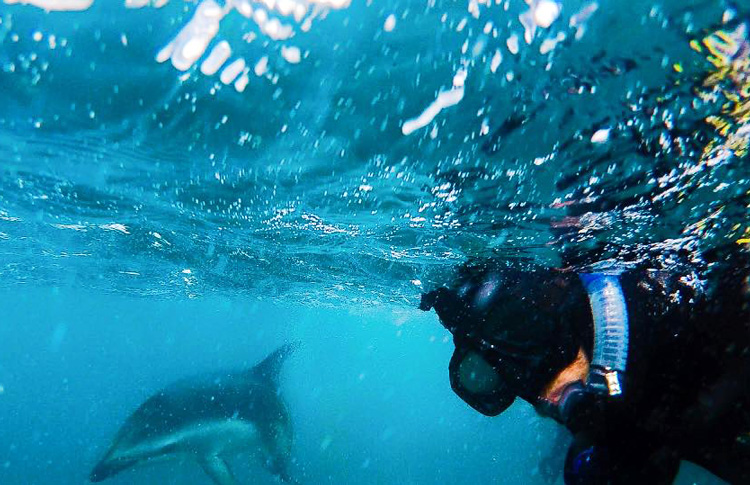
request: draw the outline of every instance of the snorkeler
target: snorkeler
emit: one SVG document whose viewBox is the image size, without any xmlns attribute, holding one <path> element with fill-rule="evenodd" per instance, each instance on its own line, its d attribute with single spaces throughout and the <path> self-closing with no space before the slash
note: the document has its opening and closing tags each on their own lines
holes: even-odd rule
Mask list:
<svg viewBox="0 0 750 485">
<path fill-rule="evenodd" d="M 421 310 L 435 309 L 442 323 L 453 335 L 455 350 L 449 366 L 450 383 L 455 393 L 476 410 L 491 417 L 502 413 L 518 397 L 532 404 L 540 414 L 556 419 L 574 434 L 566 459 L 564 472 L 566 484 L 672 483 L 681 460 L 692 461 L 731 483 L 750 483 L 750 256 L 733 248 L 705 255 L 707 270 L 699 275 L 692 267 L 666 270 L 644 266 L 621 273 L 579 273 L 549 268 L 509 269 L 491 261 L 464 265 L 454 285 L 422 295 Z"/>
<path fill-rule="evenodd" d="M 737 224 L 726 237 L 735 239 L 731 246 L 712 250 L 684 265 L 643 262 L 618 271 L 602 271 L 591 263 L 604 256 L 596 246 L 580 254 L 565 254 L 566 269 L 535 267 L 519 270 L 491 261 L 476 261 L 461 268 L 454 284 L 422 295 L 421 309 L 435 309 L 443 325 L 452 333 L 456 349 L 449 365 L 450 382 L 454 392 L 480 413 L 494 417 L 509 407 L 517 397 L 531 403 L 540 414 L 556 419 L 575 436 L 565 459 L 564 474 L 566 484 L 665 484 L 673 482 L 682 459 L 700 465 L 729 483 L 750 483 L 750 253 L 750 229 Z M 710 54 L 709 61 L 718 69 L 696 87 L 697 96 L 705 101 L 721 94 L 728 100 L 719 116 L 710 116 L 704 120 L 720 134 L 707 144 L 699 161 L 703 167 L 743 159 L 748 153 L 750 45 L 747 20 L 738 19 L 704 38 L 691 42 L 692 49 Z M 567 217 L 551 228 L 563 241 L 568 230 L 573 242 L 582 216 L 608 213 L 624 201 L 579 197 L 574 205 L 566 205 Z"/>
</svg>

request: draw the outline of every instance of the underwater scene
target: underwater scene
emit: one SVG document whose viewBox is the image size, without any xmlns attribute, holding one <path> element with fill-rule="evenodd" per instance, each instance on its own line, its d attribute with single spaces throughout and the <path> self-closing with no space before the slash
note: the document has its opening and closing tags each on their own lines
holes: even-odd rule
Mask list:
<svg viewBox="0 0 750 485">
<path fill-rule="evenodd" d="M 720 0 L 1 0 L 0 5 L 0 485 L 109 483 L 114 484 L 702 484 L 750 484 L 750 2 Z"/>
</svg>

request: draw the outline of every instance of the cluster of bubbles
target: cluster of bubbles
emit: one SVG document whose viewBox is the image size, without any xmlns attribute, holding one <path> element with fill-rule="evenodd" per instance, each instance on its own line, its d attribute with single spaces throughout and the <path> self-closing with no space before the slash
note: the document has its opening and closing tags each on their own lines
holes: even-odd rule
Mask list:
<svg viewBox="0 0 750 485">
<path fill-rule="evenodd" d="M 251 66 L 243 56 L 236 56 L 228 63 L 233 54 L 232 46 L 227 40 L 217 39 L 223 21 L 227 16 L 240 15 L 257 25 L 257 31 L 248 32 L 235 41 L 243 43 L 253 42 L 259 34 L 273 41 L 288 42 L 299 32 L 306 32 L 310 30 L 314 21 L 319 18 L 324 18 L 331 9 L 343 9 L 349 6 L 350 0 L 230 0 L 220 3 L 214 0 L 201 0 L 194 8 L 192 16 L 171 41 L 158 52 L 155 59 L 159 62 L 169 61 L 179 71 L 188 71 L 203 57 L 199 70 L 206 76 L 212 76 L 221 70 L 219 78 L 224 85 L 233 85 L 238 92 L 244 91 L 250 80 L 251 71 L 257 76 L 275 77 L 270 73 L 268 56 L 263 56 Z M 81 11 L 89 9 L 95 0 L 4 0 L 6 4 L 29 4 L 48 11 Z M 300 63 L 304 55 L 298 46 L 292 45 L 282 45 L 280 54 L 290 64 Z M 125 7 L 135 9 L 147 7 L 163 8 L 169 0 L 125 0 Z M 205 55 L 210 46 L 209 54 Z"/>
</svg>

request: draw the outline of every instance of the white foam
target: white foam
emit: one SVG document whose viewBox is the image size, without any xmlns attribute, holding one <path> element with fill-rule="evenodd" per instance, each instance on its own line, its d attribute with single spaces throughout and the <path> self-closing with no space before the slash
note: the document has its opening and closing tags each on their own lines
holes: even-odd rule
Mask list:
<svg viewBox="0 0 750 485">
<path fill-rule="evenodd" d="M 533 19 L 532 10 L 528 10 L 520 14 L 518 18 L 524 28 L 524 39 L 527 44 L 530 44 L 533 40 L 537 27 Z"/>
<path fill-rule="evenodd" d="M 252 18 L 265 35 L 274 40 L 284 40 L 288 39 L 294 35 L 294 28 L 290 25 L 281 23 L 277 18 L 269 18 L 268 13 L 262 9 L 256 9 Z"/>
<path fill-rule="evenodd" d="M 253 14 L 253 8 L 250 0 L 235 0 L 231 3 L 237 11 L 242 15 L 247 18 L 251 18 Z"/>
<path fill-rule="evenodd" d="M 294 30 L 292 26 L 288 24 L 283 24 L 277 19 L 273 19 L 267 23 L 265 33 L 270 37 L 275 40 L 284 40 L 289 38 L 294 35 Z"/>
<path fill-rule="evenodd" d="M 310 0 L 309 4 L 310 3 L 319 5 L 323 7 L 329 7 L 335 9 L 340 9 L 347 8 L 350 4 L 352 0 Z"/>
<path fill-rule="evenodd" d="M 307 4 L 303 3 L 298 3 L 295 8 L 294 13 L 294 17 L 297 22 L 299 22 L 303 19 L 307 12 L 308 8 Z"/>
<path fill-rule="evenodd" d="M 549 28 L 559 16 L 561 12 L 561 7 L 559 3 L 553 0 L 540 0 L 532 7 L 534 23 L 541 28 Z"/>
<path fill-rule="evenodd" d="M 244 59 L 240 58 L 234 61 L 226 67 L 225 67 L 220 76 L 221 82 L 227 85 L 233 82 L 240 74 L 245 69 L 246 65 Z"/>
<path fill-rule="evenodd" d="M 298 64 L 301 60 L 301 53 L 299 48 L 295 46 L 285 47 L 287 46 L 282 46 L 281 51 L 282 55 L 286 61 L 292 64 Z"/>
<path fill-rule="evenodd" d="M 221 41 L 212 49 L 209 55 L 202 63 L 200 69 L 204 75 L 214 75 L 228 59 L 231 56 L 232 50 L 228 42 L 224 41 Z"/>
<path fill-rule="evenodd" d="M 265 56 L 258 61 L 254 67 L 254 72 L 257 76 L 261 76 L 267 72 L 268 68 L 268 58 L 269 57 Z"/>
<path fill-rule="evenodd" d="M 245 89 L 249 82 L 249 77 L 247 71 L 247 69 L 244 69 L 241 76 L 238 78 L 234 85 L 235 89 L 239 92 L 244 92 Z"/>
<path fill-rule="evenodd" d="M 102 230 L 105 230 L 118 232 L 124 234 L 130 234 L 129 230 L 128 229 L 125 225 L 117 223 L 112 223 L 108 224 L 104 224 L 99 226 Z"/>
<path fill-rule="evenodd" d="M 160 8 L 167 4 L 169 0 L 125 0 L 125 4 L 126 8 L 141 8 L 149 6 L 156 8 Z"/>
<path fill-rule="evenodd" d="M 268 13 L 264 9 L 260 8 L 256 8 L 253 15 L 253 19 L 259 26 L 264 24 L 268 21 L 269 17 Z"/>
<path fill-rule="evenodd" d="M 598 3 L 594 1 L 585 5 L 575 14 L 570 19 L 569 26 L 576 29 L 575 39 L 578 40 L 585 34 L 586 28 L 586 24 L 593 14 L 597 11 L 599 7 Z"/>
<path fill-rule="evenodd" d="M 209 44 L 218 33 L 220 22 L 227 12 L 217 3 L 213 0 L 203 0 L 198 6 L 191 20 L 183 27 L 175 38 L 156 55 L 157 62 L 163 62 L 170 58 L 174 67 L 181 71 L 187 71 L 202 56 Z"/>
<path fill-rule="evenodd" d="M 284 16 L 290 16 L 294 11 L 297 3 L 293 0 L 277 0 L 275 10 L 279 13 Z"/>
<path fill-rule="evenodd" d="M 608 141 L 610 136 L 611 128 L 598 129 L 592 136 L 590 141 L 593 143 L 603 143 Z"/>
<path fill-rule="evenodd" d="M 499 49 L 498 48 L 495 52 L 491 61 L 490 68 L 492 73 L 495 73 L 497 69 L 500 65 L 502 61 L 502 55 Z"/>
<path fill-rule="evenodd" d="M 402 134 L 408 135 L 417 130 L 424 127 L 428 124 L 444 109 L 456 105 L 464 98 L 464 87 L 459 87 L 446 91 L 440 92 L 437 97 L 418 117 L 405 121 L 402 127 Z"/>
<path fill-rule="evenodd" d="M 25 5 L 32 5 L 48 11 L 82 11 L 88 9 L 92 4 L 94 0 L 4 0 L 4 3 L 9 4 L 15 4 L 19 3 Z"/>
<path fill-rule="evenodd" d="M 549 28 L 557 19 L 561 12 L 562 6 L 557 0 L 525 0 L 529 6 L 528 10 L 519 15 L 519 20 L 522 24 L 524 28 L 524 39 L 528 45 L 531 43 L 538 27 L 545 29 Z"/>
<path fill-rule="evenodd" d="M 453 87 L 457 88 L 458 87 L 463 87 L 468 74 L 466 70 L 462 68 L 458 70 L 456 74 L 454 76 L 452 83 L 453 83 Z"/>
<path fill-rule="evenodd" d="M 155 59 L 158 63 L 162 63 L 168 60 L 171 56 L 174 49 L 174 44 L 175 43 L 171 42 L 168 44 L 159 51 L 155 57 Z"/>
<path fill-rule="evenodd" d="M 553 38 L 545 39 L 540 46 L 539 52 L 544 55 L 550 52 L 555 49 L 558 44 L 566 39 L 566 36 L 564 32 L 560 32 Z"/>
<path fill-rule="evenodd" d="M 510 53 L 514 55 L 518 54 L 519 50 L 519 40 L 517 35 L 516 34 L 512 34 L 506 41 L 506 45 Z"/>
<path fill-rule="evenodd" d="M 149 5 L 150 4 L 150 0 L 125 0 L 125 4 L 126 8 L 141 8 Z"/>
<path fill-rule="evenodd" d="M 185 43 L 182 47 L 181 51 L 178 51 L 184 59 L 196 60 L 204 53 L 208 43 L 204 42 L 204 39 L 195 37 L 191 39 Z"/>
</svg>

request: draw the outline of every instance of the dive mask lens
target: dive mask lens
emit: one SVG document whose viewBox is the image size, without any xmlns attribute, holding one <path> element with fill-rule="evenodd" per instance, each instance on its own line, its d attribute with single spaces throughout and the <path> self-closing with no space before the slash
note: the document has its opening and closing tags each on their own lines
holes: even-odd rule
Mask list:
<svg viewBox="0 0 750 485">
<path fill-rule="evenodd" d="M 501 375 L 477 352 L 472 350 L 462 350 L 456 349 L 451 360 L 449 368 L 451 387 L 457 395 L 474 409 L 487 416 L 495 416 L 501 413 L 511 405 L 516 397 Z"/>
</svg>

